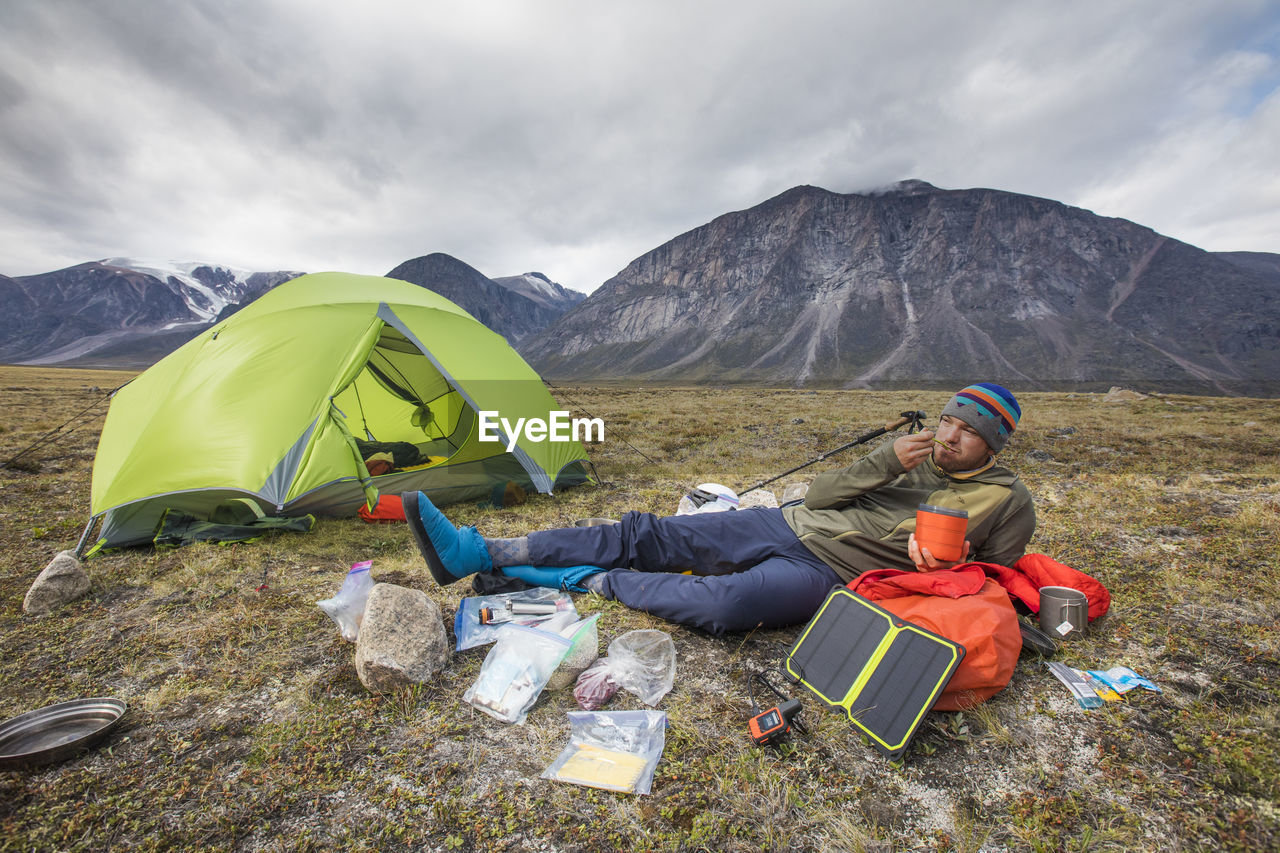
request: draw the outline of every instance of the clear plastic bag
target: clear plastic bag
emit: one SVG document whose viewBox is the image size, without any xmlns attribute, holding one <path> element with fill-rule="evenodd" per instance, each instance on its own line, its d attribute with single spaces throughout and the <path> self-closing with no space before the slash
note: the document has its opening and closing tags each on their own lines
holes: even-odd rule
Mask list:
<svg viewBox="0 0 1280 853">
<path fill-rule="evenodd" d="M 365 561 L 352 565 L 339 591 L 334 597 L 316 602 L 318 607 L 332 619 L 339 627 L 343 638 L 350 642 L 356 642 L 363 617 L 369 592 L 374 584 L 371 574 L 372 561 Z"/>
<path fill-rule="evenodd" d="M 649 794 L 656 766 L 665 746 L 666 712 L 645 710 L 612 712 L 569 712 L 570 730 L 570 743 L 543 773 L 540 778 L 634 794 Z"/>
<path fill-rule="evenodd" d="M 558 633 L 523 625 L 507 624 L 500 627 L 496 641 L 486 657 L 476 681 L 464 694 L 463 700 L 502 722 L 522 724 L 554 671 L 574 645 L 570 639 Z"/>
<path fill-rule="evenodd" d="M 669 635 L 659 630 L 643 629 L 628 632 L 610 643 L 608 653 L 611 664 L 613 680 L 621 687 L 638 696 L 646 705 L 655 706 L 673 687 L 676 663 L 675 645 Z"/>
<path fill-rule="evenodd" d="M 578 675 L 573 692 L 575 699 L 581 708 L 587 711 L 594 711 L 604 706 L 616 693 L 618 685 L 611 677 L 609 657 L 599 659 Z"/>
<path fill-rule="evenodd" d="M 456 651 L 460 651 L 494 642 L 504 624 L 520 624 L 538 626 L 562 612 L 568 612 L 573 616 L 570 621 L 577 620 L 577 611 L 570 596 L 562 591 L 546 588 L 535 588 L 515 592 L 463 598 L 455 618 Z M 487 608 L 496 611 L 507 610 L 512 604 L 556 604 L 556 614 L 515 615 L 510 622 L 487 624 L 480 623 L 480 611 Z"/>
<path fill-rule="evenodd" d="M 574 693 L 579 705 L 586 710 L 593 710 L 605 704 L 619 687 L 633 693 L 649 706 L 655 706 L 673 687 L 675 672 L 675 646 L 669 635 L 659 630 L 644 629 L 627 632 L 610 643 L 607 655 L 579 675 Z"/>
<path fill-rule="evenodd" d="M 551 690 L 561 690 L 575 682 L 579 675 L 598 658 L 599 645 L 597 625 L 600 614 L 596 614 L 562 629 L 561 634 L 570 638 L 572 646 L 564 659 L 549 679 L 545 689 Z"/>
</svg>

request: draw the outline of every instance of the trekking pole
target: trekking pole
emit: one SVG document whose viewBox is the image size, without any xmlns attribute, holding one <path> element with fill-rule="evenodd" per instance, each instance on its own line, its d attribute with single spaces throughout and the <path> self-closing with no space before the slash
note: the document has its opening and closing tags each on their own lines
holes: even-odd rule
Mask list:
<svg viewBox="0 0 1280 853">
<path fill-rule="evenodd" d="M 839 447 L 821 454 L 813 459 L 754 485 L 739 494 L 741 496 L 826 459 L 843 451 L 910 424 L 909 433 L 913 433 L 922 428 L 923 422 L 927 417 L 925 411 L 903 411 L 897 420 L 886 424 L 881 428 L 869 432 Z"/>
</svg>

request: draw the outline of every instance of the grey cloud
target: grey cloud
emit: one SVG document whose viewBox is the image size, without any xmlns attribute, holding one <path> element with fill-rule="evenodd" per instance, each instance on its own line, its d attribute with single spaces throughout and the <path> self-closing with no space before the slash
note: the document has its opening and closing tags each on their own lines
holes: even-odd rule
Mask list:
<svg viewBox="0 0 1280 853">
<path fill-rule="evenodd" d="M 648 248 L 730 209 L 741 209 L 801 182 L 846 191 L 915 176 L 946 186 L 991 186 L 1078 202 L 1100 198 L 1114 215 L 1152 211 L 1169 184 L 1195 193 L 1204 163 L 1168 175 L 1145 169 L 1145 158 L 1180 133 L 1263 101 L 1276 18 L 1266 5 L 1244 1 L 1206 6 L 1157 3 L 1016 4 L 687 2 L 604 4 L 562 0 L 484 4 L 215 2 L 168 3 L 10 0 L 0 11 L 0 174 L 17 179 L 0 188 L 0 244 L 38 227 L 50 265 L 92 258 L 104 246 L 143 256 L 200 250 L 210 260 L 381 273 L 414 254 L 445 250 L 495 276 L 535 266 L 572 286 L 591 289 Z M 1275 170 L 1277 155 L 1249 151 L 1252 168 Z M 37 272 L 0 258 L 0 272 Z"/>
</svg>

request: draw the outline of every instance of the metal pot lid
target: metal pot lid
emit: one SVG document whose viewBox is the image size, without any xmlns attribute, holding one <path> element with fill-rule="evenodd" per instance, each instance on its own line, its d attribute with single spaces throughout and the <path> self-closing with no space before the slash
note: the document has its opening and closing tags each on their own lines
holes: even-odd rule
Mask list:
<svg viewBox="0 0 1280 853">
<path fill-rule="evenodd" d="M 67 701 L 25 713 L 0 723 L 0 771 L 51 764 L 72 757 L 102 738 L 119 723 L 127 708 L 125 701 L 108 696 Z"/>
</svg>

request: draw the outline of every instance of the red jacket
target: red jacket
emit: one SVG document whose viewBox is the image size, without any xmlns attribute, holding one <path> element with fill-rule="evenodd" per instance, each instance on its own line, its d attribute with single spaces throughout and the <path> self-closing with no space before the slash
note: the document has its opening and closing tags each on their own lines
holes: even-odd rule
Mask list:
<svg viewBox="0 0 1280 853">
<path fill-rule="evenodd" d="M 964 563 L 947 570 L 911 573 L 895 569 L 883 569 L 866 572 L 849 584 L 849 588 L 874 601 L 914 594 L 928 594 L 954 598 L 975 594 L 981 590 L 985 578 L 990 577 L 1003 587 L 1012 598 L 1022 602 L 1034 614 L 1040 610 L 1039 589 L 1044 586 L 1062 586 L 1076 589 L 1084 593 L 1089 601 L 1089 620 L 1093 621 L 1107 612 L 1111 600 L 1109 592 L 1103 584 L 1090 576 L 1042 554 L 1026 554 L 1011 567 L 988 563 Z"/>
</svg>

